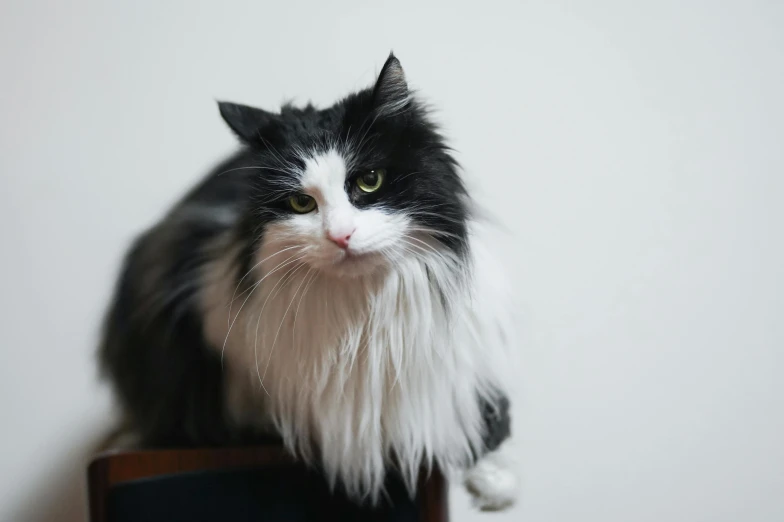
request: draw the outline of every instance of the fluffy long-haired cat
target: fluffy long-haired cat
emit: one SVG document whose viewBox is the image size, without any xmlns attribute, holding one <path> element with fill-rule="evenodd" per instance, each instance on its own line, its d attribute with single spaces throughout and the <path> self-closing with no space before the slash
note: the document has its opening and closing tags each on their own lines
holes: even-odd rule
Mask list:
<svg viewBox="0 0 784 522">
<path fill-rule="evenodd" d="M 451 153 L 420 102 L 411 94 L 399 61 L 390 54 L 373 87 L 350 95 L 326 109 L 283 107 L 278 114 L 232 103 L 220 103 L 220 114 L 242 143 L 241 150 L 218 167 L 134 244 L 127 257 L 106 322 L 100 354 L 103 370 L 112 382 L 128 423 L 142 446 L 244 445 L 273 434 L 300 458 L 321 468 L 332 484 L 340 484 L 353 498 L 376 500 L 391 469 L 400 474 L 412 490 L 422 466 L 462 471 L 478 505 L 490 509 L 507 507 L 516 499 L 516 480 L 505 455 L 510 431 L 508 393 L 503 376 L 512 332 L 505 282 L 485 244 L 489 243 Z"/>
</svg>

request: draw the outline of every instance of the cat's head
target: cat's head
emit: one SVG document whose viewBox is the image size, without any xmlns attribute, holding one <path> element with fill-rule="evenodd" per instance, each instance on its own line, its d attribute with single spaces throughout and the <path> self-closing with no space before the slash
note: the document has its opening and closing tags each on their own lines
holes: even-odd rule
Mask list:
<svg viewBox="0 0 784 522">
<path fill-rule="evenodd" d="M 248 168 L 256 169 L 251 218 L 267 250 L 286 251 L 314 269 L 341 276 L 362 275 L 411 257 L 430 258 L 437 255 L 458 259 L 465 255 L 467 207 L 465 189 L 457 171 L 457 166 L 423 106 L 413 97 L 398 59 L 390 54 L 374 86 L 349 96 L 326 109 L 285 107 L 278 113 L 225 102 L 219 104 L 223 118 L 244 144 L 253 151 L 254 164 Z"/>
</svg>

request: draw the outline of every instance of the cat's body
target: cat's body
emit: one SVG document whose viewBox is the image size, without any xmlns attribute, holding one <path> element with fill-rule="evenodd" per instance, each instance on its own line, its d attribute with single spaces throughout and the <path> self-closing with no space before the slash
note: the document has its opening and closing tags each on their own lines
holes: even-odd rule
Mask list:
<svg viewBox="0 0 784 522">
<path fill-rule="evenodd" d="M 137 241 L 129 255 L 107 321 L 101 357 L 133 428 L 144 445 L 226 445 L 252 442 L 276 435 L 298 456 L 320 465 L 331 481 L 341 483 L 352 496 L 377 498 L 388 470 L 396 467 L 412 488 L 421 465 L 437 464 L 446 469 L 469 469 L 468 482 L 483 507 L 503 507 L 513 502 L 515 483 L 499 456 L 510 430 L 504 375 L 512 329 L 505 282 L 485 244 L 488 235 L 471 213 L 471 203 L 445 146 L 408 90 L 398 61 L 390 56 L 374 89 L 353 95 L 327 110 L 285 108 L 280 115 L 222 103 L 222 115 L 247 146 L 212 173 L 160 222 Z"/>
</svg>

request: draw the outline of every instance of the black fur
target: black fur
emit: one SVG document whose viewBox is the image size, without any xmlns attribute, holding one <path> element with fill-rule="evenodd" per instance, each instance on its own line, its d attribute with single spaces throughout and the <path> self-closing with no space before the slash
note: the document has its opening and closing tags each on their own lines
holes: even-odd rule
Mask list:
<svg viewBox="0 0 784 522">
<path fill-rule="evenodd" d="M 126 259 L 106 321 L 100 356 L 102 369 L 113 384 L 128 420 L 148 446 L 228 445 L 255 441 L 255 436 L 229 424 L 224 408 L 223 371 L 217 350 L 207 344 L 202 332 L 202 318 L 196 302 L 202 266 L 211 258 L 207 246 L 229 233 L 245 245 L 238 260 L 240 275 L 247 273 L 266 224 L 292 212 L 285 202 L 294 193 L 287 165 L 302 166 L 296 148 L 328 147 L 355 139 L 356 162 L 347 182 L 347 191 L 354 178 L 372 169 L 385 168 L 388 179 L 383 190 L 373 194 L 348 193 L 356 206 L 379 206 L 406 211 L 422 226 L 438 231 L 440 241 L 459 255 L 466 254 L 466 193 L 448 148 L 429 120 L 423 107 L 410 97 L 398 60 L 391 55 L 374 87 L 351 95 L 327 109 L 283 107 L 279 114 L 221 101 L 220 113 L 244 145 L 241 151 L 220 165 L 176 206 L 162 221 L 137 239 Z M 493 449 L 509 434 L 508 401 L 504 398 L 498 408 L 482 404 L 487 427 L 486 448 Z M 438 207 L 438 212 L 428 213 L 420 209 Z"/>
</svg>

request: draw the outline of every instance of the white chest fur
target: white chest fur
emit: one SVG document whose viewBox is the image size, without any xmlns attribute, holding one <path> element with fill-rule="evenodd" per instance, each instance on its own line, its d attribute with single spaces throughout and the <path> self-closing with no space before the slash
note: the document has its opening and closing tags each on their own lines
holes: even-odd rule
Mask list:
<svg viewBox="0 0 784 522">
<path fill-rule="evenodd" d="M 318 458 L 331 480 L 339 479 L 351 494 L 376 496 L 380 492 L 386 467 L 394 459 L 400 466 L 410 487 L 414 486 L 420 463 L 436 463 L 445 468 L 462 466 L 481 442 L 481 426 L 477 394 L 488 393 L 491 386 L 503 386 L 504 355 L 510 338 L 507 303 L 503 299 L 503 282 L 494 264 L 473 241 L 470 275 L 461 283 L 436 254 L 431 259 L 407 258 L 392 267 L 361 278 L 339 278 L 320 273 L 288 259 L 287 255 L 274 256 L 277 247 L 263 247 L 259 259 L 273 255 L 259 266 L 264 279 L 245 294 L 234 296 L 237 273 L 229 255 L 208 268 L 203 298 L 206 336 L 222 354 L 229 375 L 227 394 L 228 406 L 237 423 L 273 424 L 290 448 L 306 459 Z"/>
</svg>

